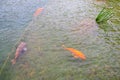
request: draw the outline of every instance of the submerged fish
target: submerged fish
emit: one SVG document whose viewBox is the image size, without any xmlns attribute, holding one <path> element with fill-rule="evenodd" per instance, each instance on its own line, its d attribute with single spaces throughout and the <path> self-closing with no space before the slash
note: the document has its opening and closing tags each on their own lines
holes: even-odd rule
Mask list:
<svg viewBox="0 0 120 80">
<path fill-rule="evenodd" d="M 14 59 L 11 60 L 12 64 L 15 64 L 17 59 L 18 59 L 19 56 L 27 50 L 26 45 L 26 43 L 25 42 L 21 42 L 18 46 L 16 50 L 15 56 Z"/>
<path fill-rule="evenodd" d="M 43 8 L 39 8 L 35 11 L 34 15 L 35 17 L 39 15 L 43 10 Z"/>
<path fill-rule="evenodd" d="M 63 45 L 64 49 L 69 51 L 72 52 L 73 56 L 76 58 L 81 58 L 82 60 L 86 60 L 86 56 L 80 51 L 77 50 L 73 48 L 68 48 Z"/>
</svg>

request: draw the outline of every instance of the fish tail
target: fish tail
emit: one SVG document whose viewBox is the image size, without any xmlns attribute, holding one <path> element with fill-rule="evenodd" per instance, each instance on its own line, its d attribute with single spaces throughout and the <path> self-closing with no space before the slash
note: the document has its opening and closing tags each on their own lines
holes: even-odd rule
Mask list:
<svg viewBox="0 0 120 80">
<path fill-rule="evenodd" d="M 11 61 L 13 66 L 16 62 L 16 59 L 12 59 Z"/>
</svg>

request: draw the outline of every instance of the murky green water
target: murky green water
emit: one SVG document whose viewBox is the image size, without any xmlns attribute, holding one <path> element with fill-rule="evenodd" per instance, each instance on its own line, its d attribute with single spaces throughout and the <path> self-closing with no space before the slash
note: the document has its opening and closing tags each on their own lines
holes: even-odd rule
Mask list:
<svg viewBox="0 0 120 80">
<path fill-rule="evenodd" d="M 0 12 L 0 71 L 1 69 L 1 68 L 4 62 L 7 58 L 7 56 L 13 51 L 11 50 L 15 50 L 15 46 L 21 35 L 23 34 L 24 30 L 29 23 L 32 19 L 33 18 L 33 14 L 37 8 L 44 6 L 46 2 L 46 0 L 42 1 L 36 0 L 32 1 L 26 0 L 4 0 L 0 1 L 0 9 L 1 7 Z M 0 80 L 1 79 L 3 80 L 5 79 L 2 79 L 0 76 Z M 6 73 L 8 73 L 7 71 Z M 5 77 L 4 75 L 3 77 Z"/>
<path fill-rule="evenodd" d="M 0 7 L 1 7 L 0 12 L 1 16 L 0 14 L 0 26 L 1 24 L 0 29 L 0 52 L 2 56 L 2 57 L 8 53 L 8 51 L 9 53 L 11 49 L 18 39 L 23 32 L 28 23 L 32 20 L 33 14 L 35 10 L 39 7 L 42 7 L 45 3 L 44 1 L 40 1 L 38 0 L 34 1 L 24 0 L 3 0 L 2 2 L 1 0 Z M 1 56 L 0 58 L 1 60 Z"/>
<path fill-rule="evenodd" d="M 26 30 L 24 36 L 20 39 L 25 40 L 26 44 L 27 42 L 28 51 L 18 59 L 17 63 L 9 68 L 12 73 L 8 76 L 13 80 L 66 80 L 118 80 L 120 79 L 120 67 L 119 69 L 120 63 L 120 58 L 119 54 L 120 50 L 119 45 L 120 44 L 119 31 L 120 30 L 119 25 L 118 10 L 116 8 L 114 9 L 115 15 L 107 22 L 110 24 L 96 24 L 95 19 L 97 15 L 102 8 L 104 6 L 108 6 L 113 7 L 113 5 L 110 5 L 111 3 L 106 2 L 106 4 L 103 2 L 97 2 L 94 0 L 69 0 L 65 1 L 61 0 L 54 1 L 56 0 L 49 0 L 47 5 L 44 8 L 43 14 L 42 14 L 36 18 L 32 21 L 31 21 Z M 84 61 L 77 59 L 74 58 L 69 51 L 64 50 L 62 46 L 63 44 L 67 46 L 67 47 L 71 47 L 77 49 L 81 51 L 86 55 L 87 59 Z M 114 6 L 119 8 L 119 4 Z M 109 28 L 109 26 L 111 27 L 113 28 Z"/>
</svg>

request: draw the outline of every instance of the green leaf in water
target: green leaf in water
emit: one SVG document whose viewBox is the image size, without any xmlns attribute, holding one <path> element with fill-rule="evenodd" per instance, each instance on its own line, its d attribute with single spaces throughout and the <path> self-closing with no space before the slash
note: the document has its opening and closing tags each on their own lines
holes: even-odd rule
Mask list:
<svg viewBox="0 0 120 80">
<path fill-rule="evenodd" d="M 103 22 L 107 22 L 107 20 L 109 20 L 113 15 L 112 10 L 111 10 L 107 8 L 103 8 L 100 12 L 96 18 L 96 22 L 99 23 Z"/>
</svg>

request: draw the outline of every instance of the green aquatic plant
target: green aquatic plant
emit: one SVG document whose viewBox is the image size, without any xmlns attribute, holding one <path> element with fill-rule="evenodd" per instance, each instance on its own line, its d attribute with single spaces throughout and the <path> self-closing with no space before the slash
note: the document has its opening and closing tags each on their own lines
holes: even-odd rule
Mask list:
<svg viewBox="0 0 120 80">
<path fill-rule="evenodd" d="M 107 20 L 109 20 L 113 15 L 113 14 L 112 10 L 111 10 L 107 8 L 103 8 L 97 16 L 96 18 L 96 22 L 99 23 L 103 22 L 107 22 Z"/>
</svg>

